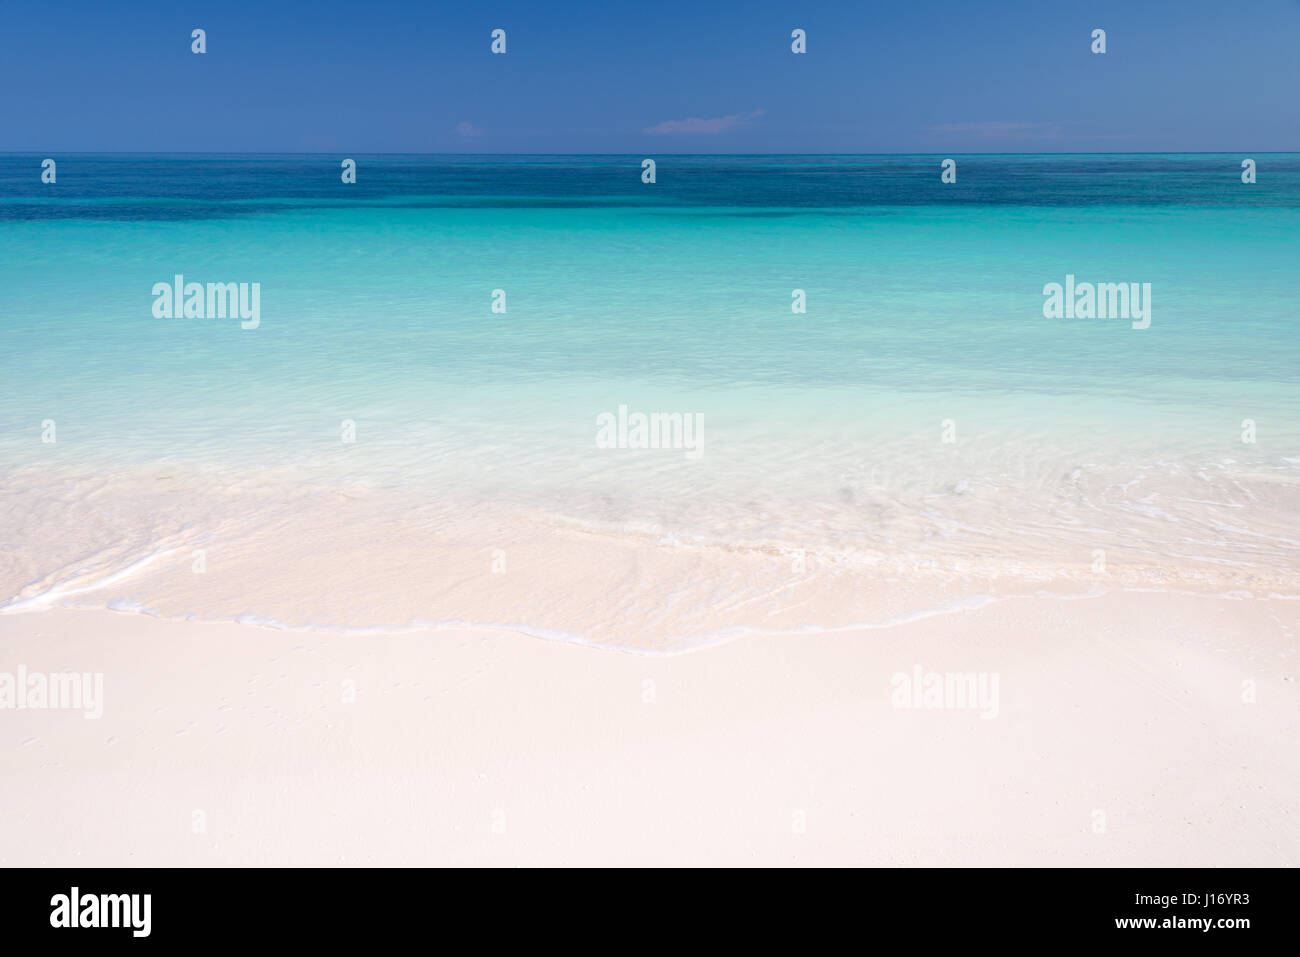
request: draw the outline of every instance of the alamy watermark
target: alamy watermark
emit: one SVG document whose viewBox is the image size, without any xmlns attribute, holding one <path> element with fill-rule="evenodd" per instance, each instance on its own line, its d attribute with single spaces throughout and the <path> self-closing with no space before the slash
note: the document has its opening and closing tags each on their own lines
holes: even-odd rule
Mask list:
<svg viewBox="0 0 1300 957">
<path fill-rule="evenodd" d="M 897 672 L 891 678 L 891 706 L 898 709 L 935 710 L 977 710 L 982 720 L 996 718 L 999 712 L 999 673 L 971 672 L 925 672 L 919 663 L 909 672 Z"/>
<path fill-rule="evenodd" d="M 155 318 L 240 318 L 242 330 L 256 329 L 260 324 L 260 282 L 220 283 L 185 282 L 183 274 L 175 274 L 172 282 L 157 282 L 152 288 L 152 294 L 155 298 L 152 311 Z"/>
<path fill-rule="evenodd" d="M 626 404 L 620 404 L 617 413 L 603 412 L 596 417 L 596 446 L 602 449 L 683 449 L 688 459 L 699 459 L 703 453 L 703 413 L 655 412 L 651 413 L 629 412 Z"/>
<path fill-rule="evenodd" d="M 1052 282 L 1043 286 L 1043 316 L 1047 318 L 1066 319 L 1116 318 L 1130 320 L 1133 329 L 1147 329 L 1151 322 L 1151 283 L 1076 283 L 1074 274 L 1067 274 L 1064 284 Z"/>
<path fill-rule="evenodd" d="M 29 672 L 25 665 L 19 665 L 16 673 L 0 672 L 0 710 L 44 709 L 49 710 L 81 710 L 85 719 L 99 719 L 103 713 L 103 674 L 66 672 L 55 673 Z"/>
<path fill-rule="evenodd" d="M 49 922 L 52 928 L 129 928 L 135 938 L 149 937 L 151 930 L 151 894 L 104 894 L 82 893 L 79 887 L 73 885 L 68 894 L 56 894 L 50 898 L 51 911 Z"/>
</svg>

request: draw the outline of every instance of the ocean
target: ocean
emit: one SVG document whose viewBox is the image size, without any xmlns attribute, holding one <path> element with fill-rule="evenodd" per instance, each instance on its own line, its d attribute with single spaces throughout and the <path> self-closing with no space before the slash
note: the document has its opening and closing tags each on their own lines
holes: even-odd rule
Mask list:
<svg viewBox="0 0 1300 957">
<path fill-rule="evenodd" d="M 1242 183 L 1242 154 L 956 155 L 956 183 L 941 182 L 941 156 L 657 156 L 651 184 L 638 156 L 356 156 L 356 183 L 341 182 L 341 155 L 57 155 L 57 182 L 42 183 L 40 154 L 0 156 L 0 612 L 66 603 L 212 620 L 365 631 L 470 622 L 640 651 L 679 651 L 751 631 L 859 627 L 1044 589 L 1067 597 L 1115 587 L 1295 595 L 1300 563 L 1300 154 L 1256 154 L 1257 182 Z M 160 309 L 179 275 L 184 283 L 257 284 L 258 321 Z M 1051 284 L 1101 287 L 1094 308 L 1048 316 Z"/>
</svg>

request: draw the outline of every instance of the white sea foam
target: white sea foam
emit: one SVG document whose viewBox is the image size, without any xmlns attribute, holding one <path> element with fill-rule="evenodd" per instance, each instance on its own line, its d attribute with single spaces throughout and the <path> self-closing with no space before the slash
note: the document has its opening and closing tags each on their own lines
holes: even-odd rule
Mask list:
<svg viewBox="0 0 1300 957">
<path fill-rule="evenodd" d="M 747 499 L 725 489 L 666 499 L 663 489 L 576 488 L 545 502 L 520 503 L 514 495 L 475 496 L 319 480 L 307 485 L 295 474 L 170 469 L 87 477 L 35 469 L 4 472 L 0 511 L 13 546 L 0 553 L 0 611 L 11 613 L 72 604 L 208 621 L 362 634 L 449 627 L 498 627 L 551 640 L 668 654 L 752 634 L 790 634 L 884 627 L 1023 594 L 1081 595 L 1096 587 L 1150 586 L 1222 593 L 1300 592 L 1300 483 L 1253 470 L 1206 475 L 1204 468 L 1144 466 L 1140 496 L 1113 469 L 1038 467 L 1032 478 L 974 481 L 959 495 L 952 483 L 891 479 L 883 493 L 863 486 L 828 494 L 769 487 Z M 197 548 L 206 553 L 200 570 L 191 559 Z"/>
</svg>

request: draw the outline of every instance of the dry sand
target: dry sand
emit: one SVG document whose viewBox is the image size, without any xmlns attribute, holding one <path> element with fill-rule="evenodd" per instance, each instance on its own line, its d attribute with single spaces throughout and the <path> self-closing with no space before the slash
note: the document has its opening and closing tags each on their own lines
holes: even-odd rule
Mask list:
<svg viewBox="0 0 1300 957">
<path fill-rule="evenodd" d="M 1022 598 L 871 631 L 750 637 L 687 654 L 657 657 L 596 649 L 501 631 L 453 631 L 353 636 L 167 620 L 136 614 L 62 608 L 0 616 L 0 672 L 103 672 L 104 715 L 95 721 L 71 710 L 0 710 L 2 865 L 634 865 L 1294 865 L 1300 862 L 1300 704 L 1295 667 L 1300 601 L 1124 593 L 1082 599 Z M 979 672 L 998 676 L 996 717 L 965 708 L 894 708 L 892 675 L 925 672 Z"/>
</svg>

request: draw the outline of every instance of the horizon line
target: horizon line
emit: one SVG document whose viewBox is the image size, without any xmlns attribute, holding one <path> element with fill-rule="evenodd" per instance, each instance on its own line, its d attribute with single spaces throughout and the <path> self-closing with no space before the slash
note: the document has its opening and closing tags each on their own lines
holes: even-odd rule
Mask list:
<svg viewBox="0 0 1300 957">
<path fill-rule="evenodd" d="M 1300 150 L 1143 150 L 1121 151 L 1064 150 L 1048 151 L 927 151 L 774 153 L 770 152 L 672 152 L 652 151 L 622 152 L 541 152 L 357 151 L 353 155 L 365 156 L 478 156 L 595 157 L 610 156 L 628 157 L 643 156 L 712 157 L 721 156 L 750 157 L 917 156 L 1032 156 L 1107 155 L 1128 156 L 1151 155 L 1231 155 L 1251 153 L 1258 155 L 1300 155 Z M 327 156 L 346 155 L 348 150 L 189 150 L 185 151 L 125 150 L 84 150 L 44 149 L 40 150 L 0 150 L 0 156 L 48 155 L 52 153 L 87 156 L 96 155 L 146 156 Z"/>
</svg>

